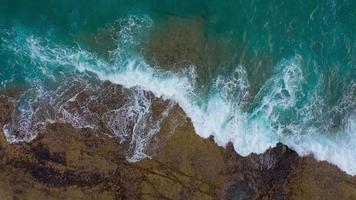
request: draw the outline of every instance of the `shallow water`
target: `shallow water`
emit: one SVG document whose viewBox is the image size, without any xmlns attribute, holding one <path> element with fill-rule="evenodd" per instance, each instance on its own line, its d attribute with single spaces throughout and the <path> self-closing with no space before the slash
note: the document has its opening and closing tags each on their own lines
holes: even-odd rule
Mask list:
<svg viewBox="0 0 356 200">
<path fill-rule="evenodd" d="M 154 95 L 177 102 L 192 120 L 197 134 L 203 137 L 213 135 L 218 144 L 224 145 L 231 140 L 239 154 L 246 155 L 253 152 L 260 153 L 281 141 L 302 155 L 313 154 L 317 159 L 326 160 L 337 165 L 349 174 L 356 175 L 356 75 L 356 5 L 354 1 L 254 1 L 167 1 L 163 2 L 157 1 L 40 1 L 34 2 L 1 0 L 0 8 L 0 88 L 4 90 L 16 86 L 21 86 L 21 93 L 16 102 L 16 108 L 10 122 L 3 127 L 6 138 L 11 142 L 31 141 L 50 123 L 57 121 L 70 123 L 79 128 L 97 128 L 103 121 L 107 131 L 120 139 L 128 132 L 117 126 L 127 123 L 139 124 L 141 136 L 156 134 L 159 120 L 150 121 L 148 116 L 151 99 L 144 95 L 143 90 L 151 91 Z M 134 91 L 126 104 L 100 115 L 87 108 L 87 104 L 77 99 L 80 92 L 89 90 L 92 95 L 87 97 L 91 101 L 102 101 L 105 95 L 98 95 L 104 80 L 119 84 Z M 70 109 L 71 102 L 77 102 L 78 109 Z M 126 118 L 121 115 L 133 116 L 131 121 Z M 71 84 L 79 88 L 70 91 Z M 145 157 L 141 151 L 138 159 Z"/>
</svg>

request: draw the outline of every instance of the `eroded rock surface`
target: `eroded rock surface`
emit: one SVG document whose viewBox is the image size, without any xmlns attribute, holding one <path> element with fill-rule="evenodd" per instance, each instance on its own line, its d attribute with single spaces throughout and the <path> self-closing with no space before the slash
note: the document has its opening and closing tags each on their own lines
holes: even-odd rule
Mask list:
<svg viewBox="0 0 356 200">
<path fill-rule="evenodd" d="M 128 89 L 108 82 L 100 83 L 100 87 L 89 88 L 75 82 L 53 93 L 58 94 L 69 94 L 60 97 L 58 102 L 69 102 L 65 104 L 55 104 L 47 106 L 49 108 L 57 106 L 64 109 L 67 114 L 80 115 L 86 123 L 96 125 L 95 129 L 69 122 L 66 118 L 56 114 L 55 123 L 49 123 L 36 139 L 28 143 L 11 144 L 6 141 L 2 131 L 0 136 L 0 200 L 29 199 L 80 199 L 84 200 L 93 199 L 212 199 L 242 200 L 261 199 L 265 200 L 304 199 L 356 199 L 356 178 L 348 175 L 329 163 L 316 161 L 313 157 L 300 157 L 292 150 L 281 144 L 259 155 L 254 154 L 244 157 L 237 154 L 231 144 L 224 147 L 217 146 L 213 138 L 202 139 L 196 134 L 192 124 L 178 104 L 155 97 L 152 93 L 135 88 Z M 245 47 L 244 41 L 237 46 L 238 52 L 226 47 L 231 41 L 210 40 L 204 31 L 206 24 L 200 19 L 183 19 L 172 17 L 156 24 L 148 39 L 145 49 L 145 57 L 149 63 L 170 71 L 178 71 L 192 65 L 197 66 L 199 81 L 210 80 L 208 70 L 216 70 L 219 65 L 225 66 L 236 64 L 245 64 L 248 75 L 261 74 L 261 81 L 251 86 L 252 97 L 269 75 L 262 73 L 265 66 L 269 66 L 272 59 L 267 55 L 252 55 Z M 109 59 L 109 52 L 117 48 L 116 40 L 117 32 L 125 25 L 117 22 L 98 31 L 94 37 L 84 38 L 90 47 L 100 55 Z M 14 111 L 14 103 L 17 97 L 16 90 L 3 92 L 0 96 L 0 128 L 10 122 Z M 160 122 L 158 131 L 151 135 L 146 134 L 149 127 L 144 126 L 137 132 L 132 131 L 138 119 L 137 114 L 142 108 L 145 112 L 141 116 L 149 122 Z M 141 152 L 150 157 L 136 162 L 128 162 L 135 152 L 138 139 L 147 139 Z M 122 135 L 122 128 L 113 123 L 127 118 L 125 107 L 134 113 L 132 119 L 125 122 L 126 133 Z M 139 93 L 148 106 L 141 106 L 142 101 L 135 99 Z M 75 101 L 61 98 L 76 96 Z M 138 102 L 135 110 L 129 102 Z M 252 71 L 251 65 L 259 65 Z M 117 117 L 107 118 L 108 114 Z"/>
<path fill-rule="evenodd" d="M 280 144 L 260 155 L 253 154 L 246 157 L 239 156 L 230 144 L 225 148 L 217 146 L 212 138 L 204 139 L 197 136 L 188 118 L 184 117 L 184 114 L 178 106 L 172 113 L 170 118 L 179 120 L 180 125 L 174 128 L 174 133 L 167 138 L 166 134 L 172 127 L 170 123 L 163 123 L 160 131 L 152 141 L 149 148 L 153 159 L 145 159 L 138 162 L 127 162 L 128 145 L 104 134 L 99 134 L 91 129 L 78 129 L 68 124 L 56 123 L 49 125 L 43 134 L 30 143 L 9 144 L 1 134 L 0 147 L 0 197 L 5 200 L 10 199 L 332 199 L 336 196 L 340 199 L 356 199 L 356 178 L 347 175 L 334 166 L 325 162 L 319 162 L 311 157 L 300 158 L 295 152 Z M 11 117 L 13 102 L 2 96 L 0 103 L 1 114 L 0 125 L 3 126 Z"/>
</svg>

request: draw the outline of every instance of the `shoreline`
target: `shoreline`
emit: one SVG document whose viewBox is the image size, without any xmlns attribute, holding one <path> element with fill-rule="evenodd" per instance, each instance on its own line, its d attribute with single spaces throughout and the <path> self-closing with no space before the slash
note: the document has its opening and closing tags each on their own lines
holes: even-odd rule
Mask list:
<svg viewBox="0 0 356 200">
<path fill-rule="evenodd" d="M 317 161 L 310 156 L 306 157 L 299 157 L 296 152 L 281 144 L 269 149 L 262 154 L 252 154 L 246 157 L 239 156 L 234 150 L 231 144 L 226 147 L 220 147 L 214 142 L 213 138 L 203 139 L 196 134 L 190 121 L 183 115 L 181 125 L 175 129 L 173 134 L 167 134 L 167 128 L 171 128 L 167 122 L 150 147 L 155 147 L 160 144 L 158 149 L 151 148 L 152 158 L 132 163 L 126 160 L 128 144 L 121 144 L 116 140 L 107 136 L 98 134 L 89 129 L 77 129 L 67 124 L 52 124 L 47 127 L 45 133 L 29 143 L 8 144 L 1 134 L 0 150 L 0 176 L 8 177 L 0 182 L 4 186 L 0 193 L 16 196 L 24 200 L 35 194 L 39 198 L 58 199 L 60 190 L 65 200 L 73 198 L 74 193 L 82 198 L 95 199 L 99 198 L 112 199 L 124 194 L 129 199 L 153 199 L 158 198 L 177 199 L 185 197 L 192 199 L 230 199 L 234 196 L 239 195 L 243 198 L 254 199 L 258 198 L 275 199 L 299 199 L 325 197 L 326 200 L 336 194 L 341 195 L 340 199 L 354 198 L 356 194 L 354 189 L 356 182 L 356 176 L 352 177 L 341 171 L 335 166 L 326 162 Z M 2 111 L 1 126 L 8 120 L 12 105 L 2 99 L 0 107 Z M 23 192 L 10 193 L 16 191 L 18 187 L 22 187 Z M 33 183 L 35 187 L 25 186 Z M 180 112 L 178 106 L 175 112 Z M 94 191 L 98 196 L 92 196 Z M 119 178 L 124 180 L 117 182 Z M 172 187 L 166 187 L 168 183 Z"/>
</svg>

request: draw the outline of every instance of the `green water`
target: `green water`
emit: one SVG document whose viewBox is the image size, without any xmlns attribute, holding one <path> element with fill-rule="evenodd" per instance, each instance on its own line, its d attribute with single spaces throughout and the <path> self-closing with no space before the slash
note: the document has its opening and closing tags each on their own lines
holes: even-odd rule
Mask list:
<svg viewBox="0 0 356 200">
<path fill-rule="evenodd" d="M 282 142 L 297 150 L 299 154 L 314 153 L 317 158 L 335 163 L 347 172 L 355 174 L 356 168 L 349 165 L 356 160 L 356 132 L 355 128 L 356 90 L 356 2 L 352 0 L 314 0 L 304 1 L 256 0 L 248 1 L 236 0 L 142 1 L 138 0 L 102 1 L 87 0 L 69 1 L 40 0 L 36 1 L 10 1 L 0 0 L 0 88 L 4 91 L 8 88 L 20 85 L 23 89 L 17 104 L 18 114 L 14 114 L 14 118 L 23 119 L 12 122 L 11 127 L 15 129 L 22 124 L 29 124 L 35 115 L 32 111 L 37 105 L 35 99 L 48 97 L 42 94 L 55 93 L 57 87 L 69 81 L 70 77 L 107 80 L 129 87 L 137 85 L 178 102 L 192 119 L 198 134 L 204 136 L 215 135 L 220 145 L 232 140 L 238 152 L 244 155 L 253 152 L 260 152 L 277 142 Z M 209 52 L 201 56 L 202 63 L 189 63 L 195 70 L 186 72 L 165 70 L 147 64 L 145 53 L 150 34 L 160 27 L 159 31 L 165 32 L 165 22 L 174 23 L 200 24 L 198 31 L 206 44 L 197 47 L 205 50 L 191 52 Z M 92 37 L 97 36 L 100 30 L 111 34 L 109 39 L 93 42 Z M 142 64 L 133 69 L 128 67 L 128 61 L 133 59 Z M 174 87 L 175 80 L 183 85 Z M 29 125 L 19 130 L 24 132 Z M 114 29 L 118 23 L 120 28 Z"/>
</svg>

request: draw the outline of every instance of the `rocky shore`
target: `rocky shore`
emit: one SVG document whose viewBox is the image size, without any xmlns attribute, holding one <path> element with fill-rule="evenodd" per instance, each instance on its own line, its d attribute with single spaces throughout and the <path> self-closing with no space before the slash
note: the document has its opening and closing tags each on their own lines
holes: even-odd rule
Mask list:
<svg viewBox="0 0 356 200">
<path fill-rule="evenodd" d="M 139 199 L 336 199 L 356 199 L 356 177 L 351 177 L 332 165 L 325 162 L 319 162 L 311 157 L 300 157 L 293 151 L 281 144 L 259 155 L 252 154 L 246 157 L 239 156 L 230 144 L 225 148 L 215 145 L 213 138 L 203 139 L 196 134 L 191 123 L 178 105 L 171 112 L 170 118 L 180 122 L 172 134 L 166 134 L 171 127 L 169 122 L 162 123 L 161 131 L 152 139 L 147 151 L 152 155 L 152 159 L 145 159 L 138 162 L 128 162 L 126 158 L 128 151 L 128 144 L 120 143 L 114 138 L 102 134 L 98 134 L 90 129 L 77 129 L 67 124 L 56 123 L 48 126 L 43 134 L 30 143 L 9 144 L 1 133 L 0 148 L 0 193 L 1 199 Z M 0 108 L 1 112 L 0 123 L 1 127 L 10 120 L 13 104 L 7 97 L 2 96 L 0 100 Z"/>
<path fill-rule="evenodd" d="M 252 154 L 246 157 L 238 155 L 231 144 L 221 148 L 214 142 L 214 138 L 201 138 L 195 133 L 192 123 L 178 104 L 155 97 L 147 90 L 144 95 L 151 99 L 150 110 L 153 122 L 170 105 L 168 115 L 161 121 L 159 132 L 146 141 L 144 153 L 150 157 L 136 162 L 129 162 L 127 158 L 132 154 L 132 140 L 128 139 L 123 142 L 114 137 L 89 128 L 76 128 L 67 123 L 52 123 L 34 140 L 28 143 L 11 144 L 7 142 L 1 128 L 0 133 L 0 200 L 31 200 L 36 199 L 61 200 L 157 199 L 168 200 L 185 199 L 208 199 L 245 200 L 257 199 L 270 200 L 280 200 L 289 199 L 293 200 L 312 199 L 329 200 L 340 199 L 351 200 L 356 199 L 356 177 L 349 176 L 332 164 L 315 160 L 312 156 L 300 157 L 296 152 L 281 143 L 261 154 Z M 239 54 L 229 55 L 224 46 L 231 41 L 211 42 L 204 32 L 202 19 L 179 19 L 172 17 L 156 27 L 149 37 L 144 55 L 150 64 L 174 71 L 192 65 L 196 66 L 199 74 L 199 70 L 215 70 L 217 64 L 226 61 L 225 56 L 243 59 L 244 65 L 256 65 L 253 60 L 263 66 L 256 71 L 250 71 L 248 75 L 260 73 L 261 85 L 268 75 L 260 71 L 270 62 L 265 55 L 256 55 L 262 59 L 257 60 L 247 54 L 242 43 L 239 48 Z M 83 92 L 78 96 L 76 103 L 67 105 L 69 110 L 75 110 L 75 106 L 86 105 L 90 111 L 101 115 L 106 111 L 124 105 L 131 90 L 106 82 L 100 90 L 103 98 L 98 104 L 86 100 L 88 96 L 96 95 L 96 90 L 90 94 Z M 0 92 L 0 127 L 2 127 L 11 120 L 17 88 Z M 94 39 L 88 40 L 89 46 L 96 46 L 96 51 L 104 57 L 109 57 L 104 53 L 114 48 L 111 34 L 116 33 L 115 24 L 112 28 L 100 30 Z M 260 84 L 251 86 L 251 96 L 259 90 Z M 201 77 L 201 81 L 209 80 L 208 72 L 206 77 Z M 97 119 L 98 125 L 105 124 Z M 132 134 L 126 138 L 134 138 Z"/>
</svg>

